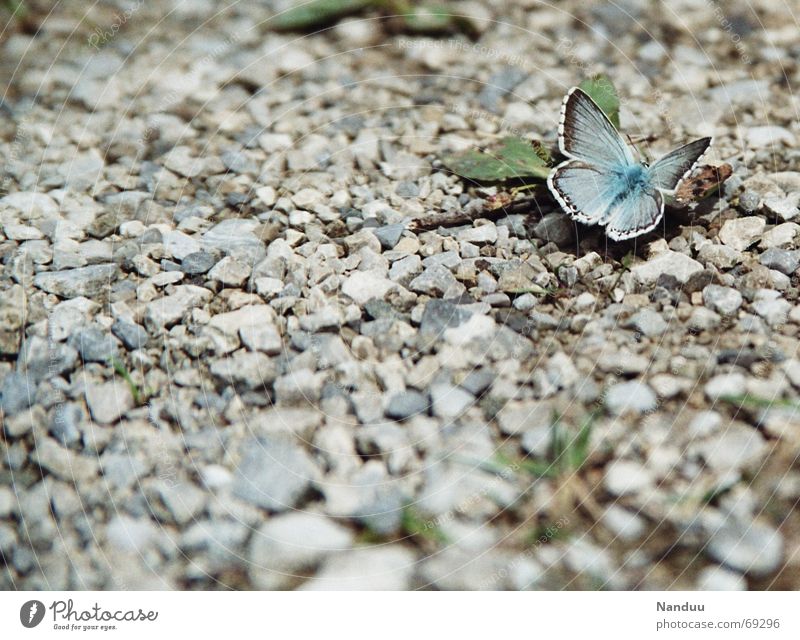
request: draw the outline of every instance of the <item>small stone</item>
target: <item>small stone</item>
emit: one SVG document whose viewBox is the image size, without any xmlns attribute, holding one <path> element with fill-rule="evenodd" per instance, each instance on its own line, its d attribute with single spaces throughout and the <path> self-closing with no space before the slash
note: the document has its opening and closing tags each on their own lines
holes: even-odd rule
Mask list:
<svg viewBox="0 0 800 640">
<path fill-rule="evenodd" d="M 405 287 L 419 274 L 422 272 L 423 269 L 421 257 L 417 255 L 409 255 L 393 263 L 389 271 L 389 278 L 393 281 Z"/>
<path fill-rule="evenodd" d="M 457 418 L 475 403 L 475 398 L 465 390 L 449 384 L 436 384 L 431 387 L 431 393 L 433 412 L 434 415 L 446 420 L 451 420 Z"/>
<path fill-rule="evenodd" d="M 434 265 L 427 268 L 418 276 L 410 282 L 409 287 L 412 291 L 429 295 L 435 297 L 451 298 L 460 296 L 465 290 L 464 285 L 457 281 L 450 270 L 443 266 L 439 265 Z"/>
<path fill-rule="evenodd" d="M 733 516 L 714 513 L 714 516 L 707 519 L 708 542 L 705 548 L 709 555 L 717 561 L 734 570 L 758 577 L 770 575 L 779 568 L 783 557 L 783 539 L 780 532 L 765 524 L 755 521 L 741 522 Z"/>
<path fill-rule="evenodd" d="M 795 147 L 797 143 L 794 135 L 788 130 L 780 126 L 768 125 L 747 128 L 745 136 L 748 146 L 752 148 L 759 148 L 772 147 L 784 144 L 789 147 Z"/>
<path fill-rule="evenodd" d="M 232 287 L 239 287 L 246 281 L 252 271 L 250 266 L 232 258 L 231 256 L 227 256 L 221 260 L 208 272 L 208 276 L 212 279 L 220 282 L 224 285 Z"/>
<path fill-rule="evenodd" d="M 757 294 L 753 304 L 753 310 L 771 326 L 777 326 L 786 323 L 792 305 L 786 300 L 779 297 L 779 292 L 771 290 L 762 290 Z"/>
<path fill-rule="evenodd" d="M 698 576 L 695 588 L 699 591 L 747 591 L 747 583 L 744 577 L 738 573 L 719 566 L 714 565 L 704 568 Z"/>
<path fill-rule="evenodd" d="M 533 232 L 536 237 L 548 242 L 552 242 L 559 246 L 564 246 L 574 241 L 575 235 L 575 223 L 565 215 L 560 213 L 551 213 L 544 216 L 533 228 Z"/>
<path fill-rule="evenodd" d="M 79 268 L 53 272 L 45 272 L 37 274 L 34 279 L 34 286 L 63 298 L 75 298 L 81 296 L 92 299 L 100 296 L 103 292 L 110 291 L 119 270 L 115 264 L 99 264 Z"/>
<path fill-rule="evenodd" d="M 496 226 L 492 223 L 478 225 L 471 228 L 460 231 L 457 235 L 458 241 L 467 242 L 475 244 L 493 244 L 497 242 L 498 235 Z"/>
<path fill-rule="evenodd" d="M 201 251 L 201 246 L 200 242 L 180 231 L 170 231 L 162 235 L 162 242 L 165 252 L 170 256 L 176 260 L 181 261 L 190 255 Z"/>
<path fill-rule="evenodd" d="M 274 325 L 266 323 L 262 323 L 255 326 L 244 326 L 239 329 L 239 334 L 243 343 L 252 351 L 260 351 L 270 355 L 277 355 L 283 351 L 283 342 L 280 334 L 278 330 Z"/>
<path fill-rule="evenodd" d="M 81 406 L 75 403 L 64 403 L 57 406 L 53 414 L 53 419 L 49 428 L 49 433 L 59 442 L 66 447 L 74 447 L 80 443 L 81 439 L 80 425 L 85 420 L 84 412 Z"/>
<path fill-rule="evenodd" d="M 401 420 L 407 419 L 419 414 L 427 414 L 430 407 L 430 403 L 427 396 L 416 391 L 408 390 L 394 395 L 390 400 L 386 410 L 386 415 L 392 419 Z"/>
<path fill-rule="evenodd" d="M 715 401 L 730 396 L 734 397 L 743 395 L 746 391 L 746 381 L 745 376 L 739 373 L 719 374 L 711 379 L 705 384 L 704 393 L 710 400 Z"/>
<path fill-rule="evenodd" d="M 183 257 L 181 261 L 181 270 L 189 276 L 200 275 L 207 273 L 217 262 L 217 257 L 210 253 L 202 251 L 196 251 Z"/>
<path fill-rule="evenodd" d="M 251 352 L 240 350 L 233 355 L 213 362 L 210 367 L 211 374 L 222 384 L 228 384 L 239 390 L 264 390 L 276 380 L 277 370 L 275 362 L 267 356 L 260 352 Z"/>
<path fill-rule="evenodd" d="M 654 480 L 651 472 L 638 462 L 627 460 L 614 460 L 607 468 L 605 473 L 604 486 L 612 495 L 619 496 L 637 493 L 652 487 Z"/>
<path fill-rule="evenodd" d="M 394 248 L 400 240 L 405 229 L 405 225 L 399 223 L 371 229 L 372 231 L 379 241 L 381 246 L 384 250 L 390 250 Z"/>
<path fill-rule="evenodd" d="M 112 325 L 111 330 L 114 335 L 121 340 L 125 347 L 129 350 L 141 349 L 145 347 L 149 338 L 146 330 L 142 326 L 124 318 L 118 318 Z"/>
<path fill-rule="evenodd" d="M 191 150 L 187 147 L 181 145 L 170 150 L 164 160 L 164 166 L 170 170 L 178 174 L 187 178 L 192 178 L 196 177 L 202 173 L 204 164 L 202 160 L 191 155 Z"/>
<path fill-rule="evenodd" d="M 304 591 L 322 590 L 326 591 L 341 590 L 374 591 L 403 591 L 411 588 L 411 580 L 416 564 L 414 553 L 403 547 L 395 544 L 360 548 L 346 553 L 331 556 L 318 573 L 310 580 L 304 583 L 300 589 Z"/>
<path fill-rule="evenodd" d="M 742 304 L 743 300 L 742 296 L 736 289 L 715 285 L 709 285 L 703 289 L 702 295 L 705 306 L 722 315 L 732 315 L 738 311 Z"/>
<path fill-rule="evenodd" d="M 686 325 L 693 331 L 710 331 L 718 327 L 721 322 L 721 317 L 713 311 L 705 307 L 695 307 Z"/>
<path fill-rule="evenodd" d="M 157 332 L 169 327 L 181 320 L 192 308 L 199 306 L 213 297 L 212 292 L 207 289 L 192 285 L 177 285 L 173 294 L 153 300 L 145 305 L 145 323 L 150 331 Z"/>
<path fill-rule="evenodd" d="M 249 546 L 249 570 L 258 588 L 265 589 L 275 589 L 288 584 L 293 574 L 305 569 L 311 569 L 328 554 L 348 550 L 352 545 L 353 535 L 348 529 L 321 515 L 310 513 L 291 513 L 271 518 L 254 533 Z"/>
<path fill-rule="evenodd" d="M 605 401 L 606 407 L 613 413 L 619 415 L 629 411 L 641 414 L 655 410 L 658 406 L 657 397 L 650 387 L 638 381 L 630 381 L 615 384 L 606 391 Z"/>
<path fill-rule="evenodd" d="M 393 288 L 397 286 L 395 283 L 387 279 L 366 271 L 355 271 L 344 281 L 341 287 L 341 292 L 350 297 L 354 302 L 360 306 L 364 305 L 370 300 L 374 298 L 381 299 Z"/>
<path fill-rule="evenodd" d="M 741 254 L 731 247 L 721 244 L 709 244 L 704 244 L 698 253 L 698 260 L 706 264 L 710 264 L 719 269 L 730 269 L 740 262 L 742 258 Z"/>
<path fill-rule="evenodd" d="M 85 362 L 92 362 L 107 363 L 118 356 L 118 342 L 114 337 L 96 326 L 85 327 L 80 329 L 69 338 L 68 344 L 77 350 L 81 358 Z"/>
<path fill-rule="evenodd" d="M 88 407 L 92 417 L 98 424 L 108 424 L 116 422 L 135 405 L 130 389 L 125 382 L 108 382 L 110 383 L 94 384 L 87 386 L 85 394 Z"/>
<path fill-rule="evenodd" d="M 52 438 L 37 438 L 36 447 L 31 457 L 34 462 L 57 478 L 66 482 L 85 483 L 96 477 L 98 472 L 99 466 L 96 459 L 83 456 L 62 447 Z"/>
<path fill-rule="evenodd" d="M 684 284 L 694 275 L 703 271 L 703 267 L 700 263 L 686 255 L 670 250 L 659 253 L 654 257 L 643 263 L 635 265 L 631 270 L 634 277 L 640 284 L 654 286 L 662 275 L 668 274 L 676 279 L 679 283 Z"/>
<path fill-rule="evenodd" d="M 745 217 L 731 219 L 725 222 L 719 232 L 719 238 L 721 242 L 737 251 L 743 251 L 759 240 L 766 226 L 766 222 L 763 218 L 754 216 L 749 216 Z"/>
<path fill-rule="evenodd" d="M 763 249 L 776 248 L 789 248 L 795 246 L 795 240 L 800 234 L 800 225 L 790 222 L 786 222 L 775 226 L 763 234 L 759 247 Z"/>
<path fill-rule="evenodd" d="M 297 506 L 311 487 L 312 483 L 317 477 L 317 470 L 311 458 L 303 449 L 283 438 L 264 437 L 247 439 L 241 446 L 242 460 L 238 466 L 233 488 L 234 494 L 241 499 L 260 508 L 278 512 L 289 510 Z"/>
<path fill-rule="evenodd" d="M 32 405 L 34 401 L 36 393 L 36 387 L 32 377 L 13 371 L 5 375 L 0 390 L 0 406 L 6 416 L 12 416 L 26 409 Z"/>
<path fill-rule="evenodd" d="M 634 315 L 629 321 L 630 325 L 642 334 L 649 337 L 656 337 L 661 335 L 667 330 L 668 326 L 666 322 L 659 313 L 651 309 L 643 309 Z"/>
<path fill-rule="evenodd" d="M 641 538 L 644 534 L 646 530 L 646 524 L 642 517 L 617 504 L 613 504 L 607 508 L 602 517 L 602 524 L 616 537 L 625 542 L 632 542 Z"/>
<path fill-rule="evenodd" d="M 502 433 L 506 435 L 518 435 L 531 431 L 535 432 L 537 436 L 548 437 L 553 423 L 554 407 L 549 401 L 525 401 L 521 402 L 507 402 L 498 413 L 496 418 Z"/>
<path fill-rule="evenodd" d="M 788 197 L 768 197 L 764 198 L 763 203 L 765 208 L 780 219 L 786 221 L 794 220 L 800 216 L 800 208 L 797 206 L 800 201 L 800 194 L 795 194 Z"/>
<path fill-rule="evenodd" d="M 135 519 L 125 515 L 117 515 L 109 522 L 105 532 L 108 543 L 112 549 L 128 553 L 140 554 L 145 553 L 157 543 L 159 537 L 157 528 L 154 522 L 146 518 Z"/>
<path fill-rule="evenodd" d="M 770 248 L 763 252 L 759 259 L 760 263 L 770 269 L 774 269 L 786 275 L 792 276 L 800 265 L 800 250 L 791 251 L 778 248 Z"/>
<path fill-rule="evenodd" d="M 312 211 L 315 206 L 323 202 L 323 197 L 321 192 L 313 188 L 304 188 L 290 197 L 295 206 Z"/>
<path fill-rule="evenodd" d="M 699 438 L 707 437 L 719 429 L 722 424 L 723 420 L 721 415 L 714 411 L 699 411 L 688 425 L 688 430 L 692 437 Z"/>
<path fill-rule="evenodd" d="M 292 371 L 276 379 L 274 384 L 276 400 L 281 404 L 293 404 L 306 405 L 317 402 L 321 396 L 324 379 L 323 374 L 306 369 L 302 369 L 298 371 Z"/>
</svg>

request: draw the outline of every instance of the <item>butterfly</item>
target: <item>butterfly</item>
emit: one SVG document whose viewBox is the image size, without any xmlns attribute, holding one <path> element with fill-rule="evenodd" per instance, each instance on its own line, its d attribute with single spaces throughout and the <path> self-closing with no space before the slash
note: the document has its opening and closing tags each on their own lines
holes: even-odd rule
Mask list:
<svg viewBox="0 0 800 640">
<path fill-rule="evenodd" d="M 606 115 L 587 93 L 576 86 L 568 92 L 563 103 L 558 132 L 559 149 L 568 159 L 554 168 L 548 176 L 548 186 L 558 203 L 571 218 L 584 224 L 605 226 L 606 236 L 616 241 L 629 239 L 646 233 L 655 228 L 663 216 L 665 196 L 673 196 L 680 185 L 693 171 L 698 162 L 712 144 L 711 137 L 698 139 L 672 151 L 650 165 L 639 161 Z"/>
</svg>

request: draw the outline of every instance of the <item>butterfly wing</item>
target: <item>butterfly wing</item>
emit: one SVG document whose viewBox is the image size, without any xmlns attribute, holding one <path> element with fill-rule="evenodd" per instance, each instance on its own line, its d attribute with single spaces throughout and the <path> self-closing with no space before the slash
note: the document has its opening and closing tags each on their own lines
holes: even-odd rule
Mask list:
<svg viewBox="0 0 800 640">
<path fill-rule="evenodd" d="M 647 169 L 650 179 L 655 188 L 664 191 L 673 192 L 685 178 L 689 176 L 701 158 L 712 144 L 712 138 L 706 137 L 694 141 L 675 149 L 658 160 Z"/>
<path fill-rule="evenodd" d="M 622 194 L 625 184 L 620 181 L 615 173 L 580 160 L 568 160 L 554 169 L 548 178 L 548 186 L 563 209 L 573 219 L 589 225 L 598 224 L 604 219 L 609 208 Z"/>
<path fill-rule="evenodd" d="M 609 209 L 605 220 L 607 236 L 615 241 L 626 240 L 646 233 L 655 228 L 663 216 L 664 204 L 661 192 L 653 186 L 647 188 L 628 190 L 623 196 L 617 199 Z"/>
<path fill-rule="evenodd" d="M 633 164 L 635 160 L 630 149 L 599 106 L 580 88 L 574 86 L 566 95 L 563 103 L 559 127 L 559 148 L 564 155 L 571 159 L 581 160 L 594 165 L 611 168 Z"/>
</svg>

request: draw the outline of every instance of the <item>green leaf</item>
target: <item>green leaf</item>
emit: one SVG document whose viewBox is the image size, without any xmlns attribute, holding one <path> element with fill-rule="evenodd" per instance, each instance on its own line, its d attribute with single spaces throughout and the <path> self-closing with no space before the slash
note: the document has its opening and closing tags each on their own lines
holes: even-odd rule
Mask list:
<svg viewBox="0 0 800 640">
<path fill-rule="evenodd" d="M 523 139 L 514 137 L 505 137 L 498 148 L 484 151 L 475 149 L 449 155 L 442 159 L 446 166 L 459 176 L 479 182 L 495 182 L 515 178 L 531 178 L 546 179 L 550 171 L 548 163 L 540 156 L 532 143 Z"/>
<path fill-rule="evenodd" d="M 272 29 L 278 31 L 300 31 L 323 27 L 331 24 L 346 16 L 351 15 L 376 4 L 375 0 L 312 0 L 312 1 L 290 9 L 276 16 L 269 24 Z"/>
<path fill-rule="evenodd" d="M 585 80 L 579 84 L 579 88 L 589 95 L 607 116 L 613 125 L 619 129 L 619 119 L 620 99 L 611 79 L 607 76 L 601 74 Z"/>
<path fill-rule="evenodd" d="M 449 31 L 453 26 L 453 19 L 447 7 L 442 5 L 429 5 L 411 8 L 411 12 L 404 16 L 405 25 L 408 30 L 414 33 L 433 34 L 445 32 Z"/>
</svg>

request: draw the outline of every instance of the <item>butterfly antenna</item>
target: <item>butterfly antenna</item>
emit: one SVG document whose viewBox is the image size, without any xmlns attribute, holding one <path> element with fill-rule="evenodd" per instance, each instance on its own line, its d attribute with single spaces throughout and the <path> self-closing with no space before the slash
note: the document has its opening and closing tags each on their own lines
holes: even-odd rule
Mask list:
<svg viewBox="0 0 800 640">
<path fill-rule="evenodd" d="M 639 143 L 652 141 L 653 137 L 651 136 L 646 136 L 636 140 L 636 142 L 629 134 L 625 134 L 628 140 L 630 145 L 634 147 L 637 151 L 640 157 L 644 159 L 647 164 L 651 164 L 651 159 L 649 155 L 641 150 L 638 145 Z"/>
</svg>

